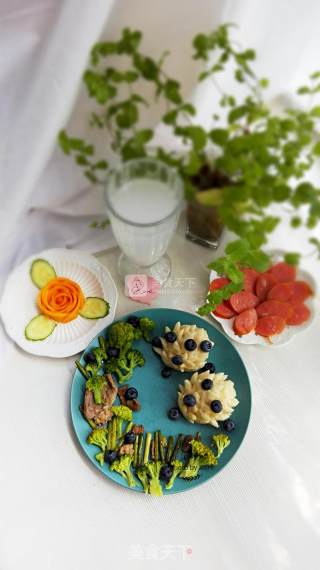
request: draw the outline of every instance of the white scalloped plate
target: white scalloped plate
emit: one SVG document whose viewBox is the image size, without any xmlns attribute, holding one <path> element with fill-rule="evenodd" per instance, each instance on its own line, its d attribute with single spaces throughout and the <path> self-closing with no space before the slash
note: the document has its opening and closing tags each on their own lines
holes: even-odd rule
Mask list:
<svg viewBox="0 0 320 570">
<path fill-rule="evenodd" d="M 78 250 L 50 249 L 41 252 L 28 258 L 11 273 L 7 280 L 0 304 L 0 314 L 8 335 L 23 349 L 32 354 L 59 358 L 73 355 L 83 350 L 99 331 L 113 322 L 117 301 L 117 290 L 109 271 L 90 254 Z M 83 291 L 85 296 L 95 296 L 102 297 L 110 303 L 110 313 L 102 319 L 90 320 L 79 316 L 68 324 L 58 324 L 52 334 L 45 340 L 36 342 L 27 340 L 24 334 L 25 327 L 32 317 L 39 313 L 36 303 L 36 298 L 38 290 L 32 281 L 29 273 L 32 261 L 38 258 L 47 259 L 53 266 L 58 276 L 65 276 L 77 282 Z"/>
<path fill-rule="evenodd" d="M 311 274 L 304 270 L 298 269 L 297 275 L 298 279 L 305 280 L 312 288 L 315 294 L 314 296 L 306 300 L 305 303 L 309 308 L 311 312 L 310 319 L 304 323 L 298 326 L 286 326 L 283 332 L 280 334 L 273 336 L 271 341 L 261 336 L 257 335 L 253 332 L 241 337 L 236 335 L 233 330 L 233 326 L 234 318 L 228 319 L 224 319 L 212 314 L 211 317 L 215 320 L 220 323 L 225 333 L 233 340 L 241 344 L 252 345 L 259 345 L 271 347 L 278 346 L 282 346 L 286 344 L 297 334 L 307 329 L 312 323 L 315 317 L 316 309 L 315 303 L 316 291 L 316 283 Z M 281 250 L 272 251 L 272 258 L 274 263 L 283 259 L 284 251 Z M 211 270 L 209 283 L 219 275 L 214 271 Z"/>
</svg>

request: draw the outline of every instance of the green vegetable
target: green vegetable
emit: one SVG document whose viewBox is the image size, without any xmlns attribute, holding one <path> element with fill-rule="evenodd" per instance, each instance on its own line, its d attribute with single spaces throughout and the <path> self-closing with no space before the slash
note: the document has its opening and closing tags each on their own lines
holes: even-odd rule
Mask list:
<svg viewBox="0 0 320 570">
<path fill-rule="evenodd" d="M 149 462 L 145 465 L 149 479 L 149 494 L 157 496 L 161 496 L 163 493 L 160 481 L 160 472 L 162 465 L 163 465 L 161 461 L 152 461 L 154 462 Z"/>
<path fill-rule="evenodd" d="M 86 383 L 86 389 L 87 389 L 93 392 L 94 400 L 96 404 L 102 404 L 103 402 L 103 389 L 106 383 L 105 377 L 101 375 L 96 375 L 89 377 L 89 378 Z"/>
<path fill-rule="evenodd" d="M 112 417 L 110 424 L 109 422 L 108 441 L 108 449 L 111 450 L 115 450 L 117 446 L 117 419 L 116 417 Z"/>
<path fill-rule="evenodd" d="M 170 462 L 174 461 L 175 460 L 180 449 L 184 438 L 184 436 L 183 434 L 179 434 L 177 440 L 170 458 Z"/>
<path fill-rule="evenodd" d="M 102 467 L 103 466 L 104 460 L 104 454 L 107 447 L 107 443 L 108 443 L 107 439 L 108 429 L 106 428 L 97 428 L 92 431 L 89 435 L 86 441 L 90 444 L 95 445 L 101 449 L 101 453 L 100 451 L 95 457 Z"/>
<path fill-rule="evenodd" d="M 138 465 L 138 437 L 136 436 L 134 443 L 134 449 L 133 466 L 136 468 Z"/>
<path fill-rule="evenodd" d="M 82 375 L 86 380 L 88 380 L 90 376 L 89 374 L 81 364 L 79 360 L 76 360 L 75 363 L 76 366 Z"/>
<path fill-rule="evenodd" d="M 182 471 L 183 469 L 183 463 L 179 460 L 176 459 L 171 462 L 171 464 L 173 471 L 170 479 L 166 485 L 166 489 L 171 489 L 176 479 Z"/>
<path fill-rule="evenodd" d="M 117 375 L 118 380 L 121 384 L 129 380 L 133 373 L 135 367 L 144 365 L 145 360 L 141 352 L 132 348 L 133 341 L 140 337 L 142 333 L 136 329 L 130 324 L 126 322 L 118 322 L 111 326 L 108 340 L 105 342 L 106 346 L 115 347 L 119 349 L 119 356 L 116 358 L 105 359 L 105 368 L 106 372 L 112 373 Z"/>
<path fill-rule="evenodd" d="M 37 259 L 33 261 L 31 266 L 30 273 L 31 278 L 34 284 L 40 289 L 45 286 L 48 282 L 56 277 L 56 272 L 52 265 L 47 261 L 43 259 Z"/>
<path fill-rule="evenodd" d="M 143 433 L 138 435 L 138 466 L 142 465 L 143 455 L 143 447 L 144 439 L 144 435 Z"/>
<path fill-rule="evenodd" d="M 150 448 L 152 437 L 152 435 L 149 431 L 146 435 L 145 446 L 143 458 L 143 463 L 144 465 L 148 462 L 149 458 Z"/>
<path fill-rule="evenodd" d="M 141 317 L 139 323 L 139 327 L 142 333 L 142 335 L 145 341 L 150 342 L 151 338 L 151 334 L 155 327 L 155 325 L 154 321 L 147 317 Z"/>
<path fill-rule="evenodd" d="M 166 453 L 166 462 L 169 463 L 171 459 L 172 451 L 173 453 L 174 443 L 174 437 L 169 435 L 168 442 Z"/>
<path fill-rule="evenodd" d="M 110 310 L 110 306 L 108 302 L 101 298 L 95 297 L 87 297 L 84 305 L 79 312 L 80 316 L 87 319 L 96 319 L 103 318 L 108 315 Z"/>
<path fill-rule="evenodd" d="M 206 445 L 201 442 L 197 441 L 193 439 L 190 443 L 192 452 L 191 456 L 183 470 L 180 472 L 179 477 L 189 479 L 196 478 L 201 467 L 212 466 L 217 464 L 217 459 L 210 448 Z"/>
<path fill-rule="evenodd" d="M 215 446 L 216 446 L 217 452 L 216 456 L 218 459 L 223 452 L 225 448 L 229 446 L 230 442 L 230 438 L 225 434 L 218 434 L 212 436 L 212 440 Z"/>
<path fill-rule="evenodd" d="M 149 480 L 148 471 L 145 465 L 138 467 L 137 471 L 136 469 L 136 474 L 142 484 L 144 491 L 147 495 L 149 492 Z"/>
<path fill-rule="evenodd" d="M 130 487 L 136 487 L 136 482 L 134 478 L 133 474 L 131 470 L 131 465 L 133 460 L 133 456 L 129 455 L 122 455 L 112 463 L 110 467 L 111 471 L 114 471 L 120 474 L 127 482 Z"/>
<path fill-rule="evenodd" d="M 131 422 L 132 420 L 132 410 L 130 410 L 127 406 L 121 405 L 119 406 L 112 406 L 111 410 L 113 413 L 113 418 L 115 418 L 116 422 L 116 432 L 118 439 L 120 436 L 121 438 L 123 421 Z"/>
<path fill-rule="evenodd" d="M 40 341 L 45 339 L 49 337 L 53 332 L 57 324 L 57 323 L 50 319 L 44 315 L 40 314 L 32 318 L 29 322 L 25 328 L 25 336 L 27 340 L 34 341 Z"/>
</svg>

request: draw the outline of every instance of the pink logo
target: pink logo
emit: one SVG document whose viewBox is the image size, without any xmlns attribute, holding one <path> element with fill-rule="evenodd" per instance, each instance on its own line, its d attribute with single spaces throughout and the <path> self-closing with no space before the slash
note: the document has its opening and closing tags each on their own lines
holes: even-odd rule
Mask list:
<svg viewBox="0 0 320 570">
<path fill-rule="evenodd" d="M 125 294 L 130 298 L 135 301 L 146 304 L 151 304 L 154 299 L 158 296 L 160 289 L 160 284 L 152 277 L 142 274 L 130 274 L 125 277 Z"/>
</svg>

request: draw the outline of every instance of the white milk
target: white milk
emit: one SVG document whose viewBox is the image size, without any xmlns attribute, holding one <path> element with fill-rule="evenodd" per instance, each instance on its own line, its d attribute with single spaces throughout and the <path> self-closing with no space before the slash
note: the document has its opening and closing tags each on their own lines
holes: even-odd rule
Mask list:
<svg viewBox="0 0 320 570">
<path fill-rule="evenodd" d="M 123 252 L 135 263 L 141 266 L 149 266 L 156 262 L 165 252 L 177 224 L 179 212 L 175 212 L 177 205 L 178 198 L 175 191 L 167 184 L 158 180 L 143 178 L 137 178 L 126 182 L 116 191 L 110 195 L 110 202 L 116 214 L 126 221 L 121 220 L 109 211 L 113 231 L 116 239 Z M 150 226 L 136 226 L 130 224 L 155 224 Z M 160 222 L 169 216 L 168 220 Z"/>
</svg>

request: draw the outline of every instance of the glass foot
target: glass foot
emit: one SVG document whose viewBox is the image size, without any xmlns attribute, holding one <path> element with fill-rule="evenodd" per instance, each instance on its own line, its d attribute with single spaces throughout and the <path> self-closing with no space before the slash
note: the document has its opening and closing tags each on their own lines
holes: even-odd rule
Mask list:
<svg viewBox="0 0 320 570">
<path fill-rule="evenodd" d="M 119 258 L 118 263 L 118 269 L 119 273 L 123 280 L 125 280 L 126 275 L 133 274 L 141 274 L 151 276 L 158 281 L 159 284 L 162 285 L 166 282 L 170 275 L 171 271 L 171 263 L 170 258 L 166 255 L 160 258 L 157 262 L 150 266 L 141 266 L 131 261 L 126 255 L 122 253 Z"/>
</svg>

